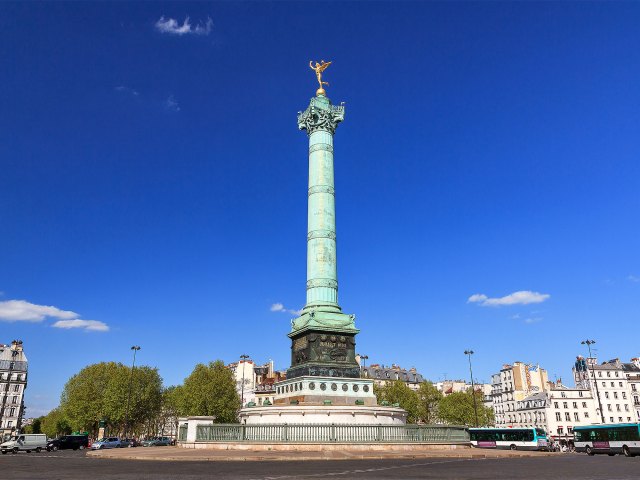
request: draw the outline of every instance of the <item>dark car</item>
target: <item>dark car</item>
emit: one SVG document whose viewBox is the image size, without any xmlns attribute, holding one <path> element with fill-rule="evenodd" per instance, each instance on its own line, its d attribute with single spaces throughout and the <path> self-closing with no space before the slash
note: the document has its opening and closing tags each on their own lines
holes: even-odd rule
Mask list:
<svg viewBox="0 0 640 480">
<path fill-rule="evenodd" d="M 89 444 L 88 435 L 66 435 L 53 440 L 50 440 L 47 444 L 46 449 L 49 451 L 53 451 L 65 449 L 81 450 L 87 448 Z"/>
<path fill-rule="evenodd" d="M 131 438 L 127 438 L 125 439 L 121 439 L 120 442 L 120 448 L 131 448 L 139 446 L 141 444 L 135 439 Z"/>
</svg>

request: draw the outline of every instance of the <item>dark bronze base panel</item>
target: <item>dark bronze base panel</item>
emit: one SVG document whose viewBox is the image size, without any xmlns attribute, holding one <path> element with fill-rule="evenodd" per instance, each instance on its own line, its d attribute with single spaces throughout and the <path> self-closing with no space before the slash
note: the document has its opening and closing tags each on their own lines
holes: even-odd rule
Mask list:
<svg viewBox="0 0 640 480">
<path fill-rule="evenodd" d="M 295 378 L 303 376 L 314 376 L 356 378 L 360 378 L 360 370 L 355 358 L 355 334 L 346 334 L 321 331 L 307 331 L 298 336 L 292 338 L 291 359 L 291 366 L 287 371 L 287 378 Z"/>
</svg>

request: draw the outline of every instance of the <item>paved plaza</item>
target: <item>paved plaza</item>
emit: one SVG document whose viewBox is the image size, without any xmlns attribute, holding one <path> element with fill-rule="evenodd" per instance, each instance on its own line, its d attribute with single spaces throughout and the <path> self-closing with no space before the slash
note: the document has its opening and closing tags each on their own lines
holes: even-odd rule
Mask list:
<svg viewBox="0 0 640 480">
<path fill-rule="evenodd" d="M 496 456 L 489 458 L 465 457 L 440 457 L 405 459 L 368 460 L 248 461 L 188 461 L 128 460 L 87 455 L 85 452 L 62 451 L 53 453 L 6 455 L 0 460 L 11 473 L 11 479 L 18 480 L 57 479 L 61 480 L 90 478 L 116 480 L 150 479 L 157 480 L 180 479 L 282 480 L 293 479 L 342 479 L 346 480 L 381 479 L 522 479 L 559 478 L 566 480 L 637 480 L 640 469 L 640 458 L 634 458 L 599 456 L 591 457 L 581 454 L 532 455 L 524 456 Z"/>
</svg>

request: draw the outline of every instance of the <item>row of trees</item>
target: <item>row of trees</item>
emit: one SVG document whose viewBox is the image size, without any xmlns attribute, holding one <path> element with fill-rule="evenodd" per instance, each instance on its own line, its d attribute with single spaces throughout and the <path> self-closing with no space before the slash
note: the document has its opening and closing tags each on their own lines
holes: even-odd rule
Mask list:
<svg viewBox="0 0 640 480">
<path fill-rule="evenodd" d="M 232 372 L 225 367 L 221 360 L 207 364 L 198 364 L 182 385 L 164 388 L 157 369 L 146 366 L 131 368 L 120 363 L 106 362 L 89 365 L 68 380 L 61 395 L 60 405 L 45 416 L 36 420 L 29 430 L 35 433 L 37 429 L 51 437 L 78 431 L 85 431 L 96 436 L 102 421 L 111 434 L 150 435 L 165 431 L 176 424 L 179 416 L 194 415 L 215 416 L 218 423 L 234 423 L 240 406 L 240 399 L 237 393 Z"/>
<path fill-rule="evenodd" d="M 478 426 L 488 426 L 494 423 L 493 409 L 484 406 L 482 393 L 480 391 L 472 392 L 471 389 L 463 392 L 458 392 L 443 396 L 430 381 L 421 383 L 417 391 L 411 390 L 401 379 L 380 387 L 373 387 L 379 403 L 386 401 L 392 404 L 397 404 L 408 412 L 407 423 L 424 423 L 428 424 L 441 423 L 456 425 L 475 425 L 475 413 L 477 407 Z M 476 396 L 474 408 L 474 395 Z"/>
<path fill-rule="evenodd" d="M 35 433 L 42 432 L 52 437 L 77 431 L 85 431 L 97 436 L 101 421 L 105 423 L 110 434 L 151 435 L 164 432 L 176 427 L 178 416 L 214 416 L 217 423 L 237 423 L 237 413 L 241 406 L 232 372 L 220 360 L 206 364 L 198 364 L 181 385 L 164 388 L 157 369 L 146 366 L 131 368 L 120 363 L 104 362 L 87 366 L 68 380 L 61 395 L 60 404 L 47 415 L 36 420 L 29 430 Z M 472 391 L 454 393 L 445 397 L 429 382 L 423 382 L 417 391 L 411 390 L 402 380 L 374 388 L 379 403 L 386 402 L 399 405 L 408 412 L 408 423 L 443 423 L 463 425 L 475 425 L 475 420 Z M 481 392 L 475 392 L 479 425 L 492 425 L 494 412 L 484 406 Z"/>
</svg>

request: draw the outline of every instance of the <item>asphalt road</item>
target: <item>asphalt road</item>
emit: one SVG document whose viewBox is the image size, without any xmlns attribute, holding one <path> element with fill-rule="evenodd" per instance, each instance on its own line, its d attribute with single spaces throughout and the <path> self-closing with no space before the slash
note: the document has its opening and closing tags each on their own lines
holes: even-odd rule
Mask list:
<svg viewBox="0 0 640 480">
<path fill-rule="evenodd" d="M 559 454 L 553 457 L 504 458 L 494 459 L 431 458 L 420 460 L 400 460 L 282 461 L 212 462 L 189 461 L 185 462 L 103 459 L 86 457 L 84 452 L 60 451 L 0 456 L 0 465 L 4 478 L 19 480 L 115 479 L 132 480 L 205 479 L 264 480 L 315 479 L 361 480 L 366 479 L 530 479 L 559 478 L 565 480 L 637 480 L 640 476 L 640 457 L 633 458 L 600 456 L 590 457 L 583 454 Z"/>
</svg>

